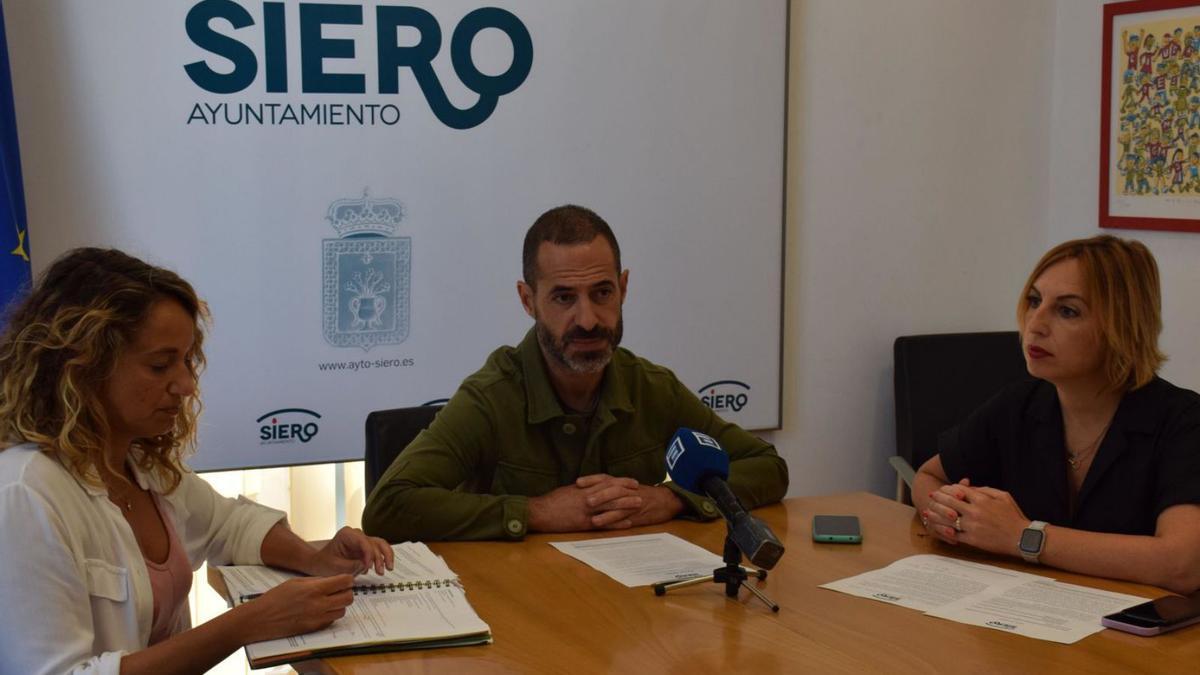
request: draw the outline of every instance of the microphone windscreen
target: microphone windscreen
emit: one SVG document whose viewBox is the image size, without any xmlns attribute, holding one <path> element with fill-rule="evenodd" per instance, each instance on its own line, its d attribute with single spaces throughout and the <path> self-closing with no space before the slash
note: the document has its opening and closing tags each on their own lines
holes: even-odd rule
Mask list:
<svg viewBox="0 0 1200 675">
<path fill-rule="evenodd" d="M 725 480 L 729 474 L 729 457 L 716 440 L 705 434 L 681 426 L 673 436 L 666 452 L 666 461 L 670 477 L 678 485 L 689 492 L 702 493 L 701 483 L 706 477 L 715 476 Z"/>
</svg>

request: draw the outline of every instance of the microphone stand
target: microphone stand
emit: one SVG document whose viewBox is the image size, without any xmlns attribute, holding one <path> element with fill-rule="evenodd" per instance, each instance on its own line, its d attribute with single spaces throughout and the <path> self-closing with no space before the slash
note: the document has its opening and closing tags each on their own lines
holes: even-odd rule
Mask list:
<svg viewBox="0 0 1200 675">
<path fill-rule="evenodd" d="M 727 534 L 724 544 L 723 559 L 725 566 L 714 570 L 711 575 L 675 582 L 656 583 L 652 587 L 656 596 L 664 596 L 668 591 L 709 582 L 725 585 L 725 596 L 736 599 L 740 588 L 744 587 L 776 613 L 780 612 L 780 607 L 747 581 L 751 575 L 762 581 L 768 577 L 768 571 L 761 569 L 750 570 L 741 566 L 742 554 L 732 537 L 732 525 L 727 522 Z"/>
</svg>

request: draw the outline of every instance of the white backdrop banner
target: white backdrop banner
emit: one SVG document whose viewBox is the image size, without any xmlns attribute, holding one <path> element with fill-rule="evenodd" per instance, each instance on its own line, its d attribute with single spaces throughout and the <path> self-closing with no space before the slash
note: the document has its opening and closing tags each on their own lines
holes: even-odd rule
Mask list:
<svg viewBox="0 0 1200 675">
<path fill-rule="evenodd" d="M 749 428 L 779 427 L 787 4 L 785 0 L 575 0 L 372 2 L 67 0 L 5 3 L 36 273 L 68 247 L 112 245 L 181 272 L 209 303 L 216 319 L 208 340 L 200 453 L 191 462 L 200 469 L 293 464 L 362 458 L 364 420 L 368 411 L 445 400 L 497 345 L 517 343 L 530 326 L 516 293 L 523 233 L 542 211 L 565 202 L 589 206 L 614 226 L 630 276 L 624 346 L 671 369 L 722 415 Z"/>
</svg>

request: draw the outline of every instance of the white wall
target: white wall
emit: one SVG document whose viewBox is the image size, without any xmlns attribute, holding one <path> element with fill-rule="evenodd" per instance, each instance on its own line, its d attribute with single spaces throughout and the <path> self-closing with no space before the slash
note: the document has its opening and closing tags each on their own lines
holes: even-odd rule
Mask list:
<svg viewBox="0 0 1200 675">
<path fill-rule="evenodd" d="M 904 334 L 1012 329 L 1018 288 L 1045 245 L 1051 76 L 1054 6 L 1041 0 L 949 1 L 795 0 L 792 11 L 789 113 L 788 219 L 785 292 L 784 429 L 770 436 L 790 465 L 792 495 L 864 489 L 890 495 L 895 481 L 886 460 L 895 450 L 891 341 Z"/>
<path fill-rule="evenodd" d="M 929 332 L 1012 329 L 1017 290 L 1037 258 L 1054 243 L 1105 232 L 1144 241 L 1158 259 L 1163 282 L 1164 349 L 1171 358 L 1161 373 L 1183 387 L 1200 388 L 1200 305 L 1193 298 L 1200 285 L 1200 234 L 1101 230 L 1097 221 L 1102 0 L 909 0 L 900 4 L 862 0 L 794 0 L 792 22 L 783 430 L 770 435 L 790 464 L 793 495 L 864 489 L 890 495 L 895 481 L 884 460 L 895 450 L 891 342 L 896 335 Z"/>
<path fill-rule="evenodd" d="M 1058 0 L 1054 34 L 1054 61 L 1052 107 L 1050 127 L 1050 197 L 1044 247 L 1065 240 L 1098 234 L 1098 175 L 1100 124 L 1100 81 L 1102 38 L 1102 3 L 1098 0 Z M 1200 306 L 1195 298 L 1200 286 L 1200 234 L 1123 230 L 1105 230 L 1115 235 L 1140 240 L 1150 248 L 1159 263 L 1162 284 L 1164 329 L 1160 344 L 1170 358 L 1160 374 L 1178 385 L 1193 389 L 1200 388 Z"/>
</svg>

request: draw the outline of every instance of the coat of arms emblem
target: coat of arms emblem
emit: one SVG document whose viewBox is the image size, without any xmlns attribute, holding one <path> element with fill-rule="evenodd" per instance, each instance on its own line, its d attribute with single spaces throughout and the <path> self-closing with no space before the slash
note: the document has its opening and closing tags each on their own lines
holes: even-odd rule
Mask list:
<svg viewBox="0 0 1200 675">
<path fill-rule="evenodd" d="M 356 199 L 339 199 L 331 204 L 326 217 L 338 234 L 338 238 L 322 240 L 323 292 L 323 330 L 326 341 L 337 347 L 359 347 L 366 351 L 377 345 L 402 343 L 409 335 L 411 237 L 392 237 L 405 215 L 404 205 L 395 199 L 374 199 L 365 191 L 363 197 Z"/>
</svg>

